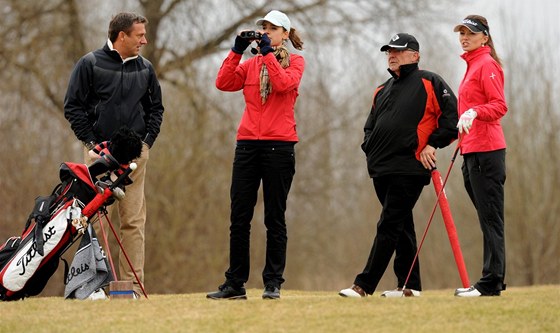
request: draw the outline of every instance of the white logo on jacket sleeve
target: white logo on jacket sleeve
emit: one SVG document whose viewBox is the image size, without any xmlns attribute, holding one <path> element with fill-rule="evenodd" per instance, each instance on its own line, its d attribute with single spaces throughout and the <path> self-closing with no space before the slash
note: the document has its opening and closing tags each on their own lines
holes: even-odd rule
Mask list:
<svg viewBox="0 0 560 333">
<path fill-rule="evenodd" d="M 496 75 L 492 72 L 490 76 L 491 79 L 494 79 Z"/>
</svg>

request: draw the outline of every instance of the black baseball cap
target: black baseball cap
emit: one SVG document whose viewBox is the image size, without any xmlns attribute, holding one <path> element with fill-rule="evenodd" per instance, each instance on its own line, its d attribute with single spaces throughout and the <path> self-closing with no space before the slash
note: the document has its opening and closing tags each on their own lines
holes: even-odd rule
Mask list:
<svg viewBox="0 0 560 333">
<path fill-rule="evenodd" d="M 462 23 L 454 27 L 454 32 L 458 32 L 462 26 L 468 28 L 471 32 L 475 33 L 479 33 L 481 32 L 488 36 L 488 32 L 489 28 L 480 21 L 480 20 L 472 18 L 465 18 L 462 22 Z"/>
<path fill-rule="evenodd" d="M 399 50 L 410 49 L 415 51 L 419 51 L 419 44 L 415 37 L 409 34 L 405 33 L 398 33 L 392 37 L 388 44 L 382 46 L 380 51 L 386 51 L 391 48 Z"/>
</svg>

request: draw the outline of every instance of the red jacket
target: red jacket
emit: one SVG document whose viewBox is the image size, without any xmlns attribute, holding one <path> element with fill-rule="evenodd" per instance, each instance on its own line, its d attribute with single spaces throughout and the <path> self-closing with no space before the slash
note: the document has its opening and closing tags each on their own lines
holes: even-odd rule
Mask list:
<svg viewBox="0 0 560 333">
<path fill-rule="evenodd" d="M 461 56 L 467 63 L 467 70 L 458 90 L 458 109 L 459 117 L 466 111 L 471 108 L 476 111 L 477 115 L 468 134 L 464 134 L 461 143 L 461 154 L 491 151 L 507 148 L 500 120 L 508 112 L 504 94 L 504 75 L 501 66 L 490 56 L 490 47 L 481 47 L 475 50 L 465 53 Z"/>
<path fill-rule="evenodd" d="M 290 65 L 284 70 L 271 51 L 265 56 L 259 55 L 251 58 L 240 64 L 242 55 L 230 51 L 219 70 L 216 81 L 216 87 L 223 91 L 237 91 L 243 89 L 246 106 L 237 131 L 237 140 L 266 140 L 298 142 L 294 112 L 294 107 L 298 94 L 298 89 L 303 73 L 305 64 L 302 55 L 290 54 Z M 272 91 L 264 104 L 261 103 L 260 90 L 260 72 L 263 62 L 267 65 Z"/>
</svg>

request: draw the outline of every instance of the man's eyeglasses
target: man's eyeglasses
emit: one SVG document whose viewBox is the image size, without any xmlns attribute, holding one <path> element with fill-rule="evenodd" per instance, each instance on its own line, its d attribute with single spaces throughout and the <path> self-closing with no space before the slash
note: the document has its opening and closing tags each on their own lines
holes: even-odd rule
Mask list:
<svg viewBox="0 0 560 333">
<path fill-rule="evenodd" d="M 416 52 L 418 51 L 409 48 L 405 49 L 398 49 L 393 48 L 386 50 L 385 53 L 387 55 L 394 53 L 398 53 L 398 54 L 402 53 L 406 51 Z"/>
</svg>

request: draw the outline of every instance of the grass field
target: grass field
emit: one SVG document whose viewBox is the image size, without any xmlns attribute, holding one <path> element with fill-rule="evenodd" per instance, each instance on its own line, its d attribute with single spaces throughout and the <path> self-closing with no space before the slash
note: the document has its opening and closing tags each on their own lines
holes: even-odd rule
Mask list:
<svg viewBox="0 0 560 333">
<path fill-rule="evenodd" d="M 491 297 L 464 299 L 453 296 L 453 290 L 424 291 L 419 298 L 384 299 L 377 294 L 364 299 L 351 299 L 339 297 L 336 291 L 318 292 L 282 290 L 282 300 L 261 300 L 261 290 L 248 289 L 248 301 L 221 301 L 207 300 L 204 293 L 173 295 L 150 295 L 149 299 L 135 300 L 71 301 L 58 297 L 37 297 L 15 302 L 0 302 L 0 332 L 234 332 L 457 332 L 560 332 L 560 288 L 556 286 L 538 286 L 536 287 L 510 288 L 499 297 Z"/>
</svg>

